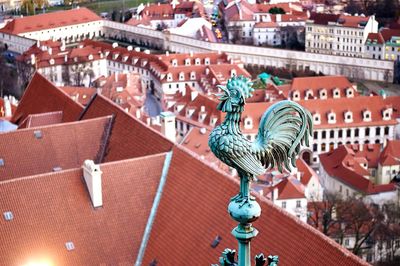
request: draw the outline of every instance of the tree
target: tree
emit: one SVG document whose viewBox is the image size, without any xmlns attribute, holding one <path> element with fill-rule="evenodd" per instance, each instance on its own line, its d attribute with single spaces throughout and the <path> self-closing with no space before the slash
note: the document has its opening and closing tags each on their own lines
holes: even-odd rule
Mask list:
<svg viewBox="0 0 400 266">
<path fill-rule="evenodd" d="M 371 238 L 373 233 L 381 227 L 384 220 L 384 215 L 380 210 L 378 205 L 372 204 L 368 206 L 360 199 L 355 198 L 351 197 L 341 203 L 337 209 L 337 216 L 340 217 L 341 227 L 343 228 L 345 235 L 350 235 L 354 236 L 354 244 L 352 248 L 352 252 L 356 255 L 360 255 L 363 245 Z"/>
<path fill-rule="evenodd" d="M 339 224 L 339 220 L 336 214 L 336 210 L 338 206 L 342 204 L 342 200 L 340 194 L 327 192 L 324 196 L 324 200 L 322 202 L 310 201 L 312 212 L 309 216 L 309 224 L 313 226 L 324 234 L 329 236 L 333 233 L 332 228 Z"/>
<path fill-rule="evenodd" d="M 277 7 L 273 7 L 269 9 L 268 13 L 273 14 L 285 14 L 285 10 L 283 8 Z"/>
<path fill-rule="evenodd" d="M 353 15 L 357 13 L 359 14 L 364 13 L 363 8 L 361 6 L 359 1 L 354 0 L 350 0 L 347 4 L 344 9 L 345 12 Z"/>
</svg>

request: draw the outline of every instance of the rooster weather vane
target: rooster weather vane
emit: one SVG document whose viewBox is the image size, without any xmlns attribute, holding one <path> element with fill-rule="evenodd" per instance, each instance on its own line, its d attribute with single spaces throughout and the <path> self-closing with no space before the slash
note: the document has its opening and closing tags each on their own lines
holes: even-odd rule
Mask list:
<svg viewBox="0 0 400 266">
<path fill-rule="evenodd" d="M 250 242 L 259 232 L 250 224 L 259 218 L 261 211 L 260 206 L 250 194 L 250 183 L 267 170 L 276 168 L 281 172 L 285 170 L 290 171 L 292 167 L 296 167 L 296 159 L 302 145 L 309 146 L 309 138 L 312 133 L 312 118 L 309 112 L 298 104 L 288 100 L 278 102 L 269 107 L 261 118 L 257 136 L 253 142 L 249 141 L 241 132 L 240 125 L 241 117 L 247 98 L 251 97 L 254 90 L 249 79 L 242 76 L 229 79 L 226 86 L 218 86 L 223 93 L 217 95 L 220 101 L 216 109 L 226 113 L 224 121 L 212 131 L 209 137 L 209 145 L 211 150 L 219 160 L 236 170 L 240 178 L 240 192 L 230 200 L 228 210 L 232 218 L 240 223 L 231 233 L 237 238 L 239 245 L 238 263 L 235 259 L 236 250 L 225 249 L 220 260 L 220 266 L 251 266 L 250 249 Z M 267 262 L 269 266 L 278 266 L 278 256 L 265 256 L 261 254 L 255 257 L 256 266 L 264 266 Z"/>
</svg>

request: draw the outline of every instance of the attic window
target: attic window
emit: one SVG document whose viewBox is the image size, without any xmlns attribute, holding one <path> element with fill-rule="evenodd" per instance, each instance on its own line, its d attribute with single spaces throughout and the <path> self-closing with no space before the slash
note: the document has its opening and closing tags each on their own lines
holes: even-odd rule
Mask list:
<svg viewBox="0 0 400 266">
<path fill-rule="evenodd" d="M 190 63 L 190 59 L 188 58 L 189 59 L 185 59 L 185 66 L 190 66 L 191 64 Z"/>
<path fill-rule="evenodd" d="M 172 64 L 173 66 L 177 66 L 178 65 L 177 60 L 178 59 L 174 59 L 173 61 L 172 59 Z"/>
<path fill-rule="evenodd" d="M 2 158 L 0 158 L 0 167 L 4 166 L 4 159 Z"/>
<path fill-rule="evenodd" d="M 209 58 L 205 58 L 204 61 L 205 65 L 210 65 L 210 59 Z"/>
<path fill-rule="evenodd" d="M 42 132 L 39 130 L 35 130 L 34 133 L 35 138 L 37 139 L 41 139 L 42 137 Z"/>
<path fill-rule="evenodd" d="M 74 242 L 69 241 L 71 242 L 67 242 L 66 241 L 65 246 L 68 251 L 71 251 L 75 249 L 75 247 L 73 243 Z"/>
<path fill-rule="evenodd" d="M 13 213 L 11 211 L 7 211 L 3 213 L 3 216 L 6 221 L 9 221 L 13 220 Z"/>
<path fill-rule="evenodd" d="M 199 58 L 196 58 L 195 61 L 195 65 L 200 65 L 201 63 Z"/>
<path fill-rule="evenodd" d="M 218 234 L 211 244 L 212 249 L 213 248 L 216 248 L 219 244 L 222 239 Z"/>
</svg>

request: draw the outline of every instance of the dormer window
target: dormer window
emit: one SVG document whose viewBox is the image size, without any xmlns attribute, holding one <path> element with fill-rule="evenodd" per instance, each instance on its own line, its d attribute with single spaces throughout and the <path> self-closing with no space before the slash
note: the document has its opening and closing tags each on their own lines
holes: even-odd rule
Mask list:
<svg viewBox="0 0 400 266">
<path fill-rule="evenodd" d="M 200 65 L 201 63 L 201 62 L 200 58 L 196 58 L 195 61 L 195 65 Z"/>
<path fill-rule="evenodd" d="M 194 109 L 190 108 L 187 108 L 189 109 L 186 109 L 186 115 L 189 119 L 194 112 Z"/>
<path fill-rule="evenodd" d="M 340 89 L 339 88 L 335 88 L 333 91 L 333 98 L 340 98 Z"/>
<path fill-rule="evenodd" d="M 327 93 L 326 89 L 321 89 L 319 92 L 320 99 L 327 99 Z"/>
<path fill-rule="evenodd" d="M 371 120 L 371 111 L 367 110 L 364 110 L 363 113 L 363 121 L 368 122 L 372 121 Z"/>
<path fill-rule="evenodd" d="M 172 81 L 172 75 L 173 74 L 169 73 L 167 75 L 167 81 Z"/>
<path fill-rule="evenodd" d="M 346 96 L 347 98 L 351 98 L 354 97 L 354 90 L 351 88 L 347 88 L 346 91 Z"/>
<path fill-rule="evenodd" d="M 193 70 L 190 74 L 190 78 L 191 80 L 195 80 L 196 78 L 196 74 Z"/>
<path fill-rule="evenodd" d="M 213 117 L 210 122 L 211 127 L 212 126 L 215 126 L 217 121 L 217 118 Z"/>
<path fill-rule="evenodd" d="M 313 97 L 313 91 L 310 89 L 309 88 L 306 92 L 306 93 L 305 97 L 306 95 L 306 99 L 312 99 Z"/>
<path fill-rule="evenodd" d="M 232 69 L 230 72 L 230 76 L 233 77 L 237 75 L 235 74 L 237 74 L 235 69 Z"/>
<path fill-rule="evenodd" d="M 300 99 L 300 92 L 298 91 L 294 91 L 293 94 L 293 100 L 295 101 L 299 101 Z"/>
<path fill-rule="evenodd" d="M 244 128 L 247 129 L 252 129 L 253 127 L 253 125 L 252 118 L 248 117 L 247 116 L 244 120 Z"/>
<path fill-rule="evenodd" d="M 93 60 L 93 55 L 91 53 L 88 57 L 89 60 Z"/>
<path fill-rule="evenodd" d="M 173 59 L 172 62 L 172 66 L 178 66 L 178 63 L 177 59 Z"/>
<path fill-rule="evenodd" d="M 185 66 L 190 66 L 191 64 L 190 59 L 188 58 L 186 59 L 185 60 Z"/>
<path fill-rule="evenodd" d="M 116 60 L 118 58 L 119 54 L 118 53 L 114 53 L 116 54 L 113 54 L 113 59 Z"/>
<path fill-rule="evenodd" d="M 328 123 L 331 124 L 335 124 L 336 122 L 336 114 L 332 111 L 328 113 Z"/>
<path fill-rule="evenodd" d="M 204 61 L 205 66 L 206 65 L 210 65 L 210 58 L 205 58 Z"/>
<path fill-rule="evenodd" d="M 344 113 L 344 119 L 345 123 L 349 123 L 353 122 L 353 115 L 351 111 L 348 111 Z"/>
<path fill-rule="evenodd" d="M 182 81 L 185 79 L 185 76 L 183 72 L 180 72 L 179 75 L 179 80 Z"/>
<path fill-rule="evenodd" d="M 53 58 L 51 59 L 50 59 L 49 63 L 51 64 L 49 65 L 54 65 L 55 61 Z"/>
<path fill-rule="evenodd" d="M 384 120 L 390 120 L 391 118 L 392 110 L 391 108 L 387 108 L 385 109 L 384 109 L 382 113 L 383 119 Z"/>
<path fill-rule="evenodd" d="M 200 113 L 199 116 L 199 122 L 201 122 L 202 123 L 205 119 L 207 115 L 204 111 L 203 113 Z"/>
<path fill-rule="evenodd" d="M 321 118 L 319 113 L 315 113 L 313 116 L 313 117 L 314 124 L 320 124 L 321 122 Z"/>
</svg>

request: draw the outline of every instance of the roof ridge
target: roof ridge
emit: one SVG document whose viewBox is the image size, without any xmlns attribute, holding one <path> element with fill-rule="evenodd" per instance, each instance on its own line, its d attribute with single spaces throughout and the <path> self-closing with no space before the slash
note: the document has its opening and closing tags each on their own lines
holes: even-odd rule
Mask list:
<svg viewBox="0 0 400 266">
<path fill-rule="evenodd" d="M 104 127 L 103 135 L 102 136 L 100 145 L 98 153 L 95 158 L 95 163 L 99 163 L 103 162 L 107 149 L 110 139 L 111 131 L 112 133 L 113 125 L 115 120 L 115 116 L 113 113 L 109 119 L 109 121 Z"/>
<path fill-rule="evenodd" d="M 104 116 L 93 118 L 82 120 L 54 124 L 39 126 L 35 127 L 23 128 L 13 131 L 1 133 L 0 134 L 1 137 L 1 134 L 18 134 L 18 132 L 25 132 L 25 131 L 51 128 L 62 127 L 78 124 L 82 123 L 86 123 L 84 124 L 98 120 L 110 119 L 113 116 L 111 115 L 107 115 L 105 116 Z"/>
</svg>

